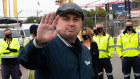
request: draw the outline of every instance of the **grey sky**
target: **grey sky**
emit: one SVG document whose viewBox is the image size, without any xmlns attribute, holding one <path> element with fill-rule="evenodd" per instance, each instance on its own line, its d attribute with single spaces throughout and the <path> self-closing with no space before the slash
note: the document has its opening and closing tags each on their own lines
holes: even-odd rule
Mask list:
<svg viewBox="0 0 140 79">
<path fill-rule="evenodd" d="M 57 11 L 55 10 L 60 6 L 56 5 L 55 6 L 55 1 L 57 0 L 21 0 L 17 0 L 18 12 L 22 10 L 22 12 L 17 16 L 21 17 L 36 16 L 36 10 L 38 10 L 42 12 L 38 15 L 41 16 L 42 16 L 42 15 L 53 11 Z M 79 4 L 77 5 L 82 5 L 87 4 L 92 2 L 96 2 L 92 4 L 99 4 L 109 1 L 117 1 L 115 0 L 73 0 L 73 2 Z M 13 0 L 6 0 L 9 1 L 10 1 L 10 16 L 13 17 Z M 3 11 L 2 0 L 0 0 L 0 16 L 4 17 L 3 16 Z M 8 17 L 9 15 L 9 7 L 8 3 L 7 1 L 8 12 Z M 39 1 L 40 5 L 39 7 L 38 5 L 38 1 Z"/>
</svg>

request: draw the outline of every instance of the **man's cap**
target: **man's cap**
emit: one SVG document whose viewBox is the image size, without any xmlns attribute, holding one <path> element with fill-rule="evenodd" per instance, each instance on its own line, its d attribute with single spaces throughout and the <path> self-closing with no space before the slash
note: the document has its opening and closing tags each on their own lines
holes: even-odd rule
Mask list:
<svg viewBox="0 0 140 79">
<path fill-rule="evenodd" d="M 84 14 L 82 9 L 81 8 L 81 7 L 74 3 L 68 2 L 69 3 L 64 3 L 57 9 L 56 14 L 57 15 L 62 15 L 68 12 L 76 13 L 77 14 L 81 16 L 83 21 L 84 17 Z"/>
<path fill-rule="evenodd" d="M 35 31 L 37 31 L 38 25 L 33 24 L 33 25 L 30 26 L 30 34 L 34 32 Z"/>
</svg>

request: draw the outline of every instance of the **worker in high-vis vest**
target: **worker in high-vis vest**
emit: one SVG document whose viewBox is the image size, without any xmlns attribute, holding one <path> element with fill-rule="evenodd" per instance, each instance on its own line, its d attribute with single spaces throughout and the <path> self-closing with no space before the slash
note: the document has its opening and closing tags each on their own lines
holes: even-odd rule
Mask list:
<svg viewBox="0 0 140 79">
<path fill-rule="evenodd" d="M 24 45 L 23 43 L 24 47 L 28 44 L 30 40 L 34 39 L 37 35 L 37 31 L 38 25 L 33 24 L 33 25 L 30 26 L 30 37 L 28 37 L 24 39 Z M 35 74 L 34 76 L 35 72 L 36 71 L 28 69 L 28 79 L 35 79 Z"/>
<path fill-rule="evenodd" d="M 116 48 L 118 56 L 122 59 L 122 71 L 124 75 L 124 79 L 130 79 L 131 70 L 131 66 L 133 68 L 135 79 L 140 79 L 140 34 L 136 32 L 133 28 L 133 21 L 129 20 L 127 20 L 125 24 L 126 29 L 125 30 L 124 32 L 117 37 L 117 48 Z"/>
<path fill-rule="evenodd" d="M 98 79 L 103 79 L 103 70 L 105 69 L 107 77 L 109 78 L 107 79 L 115 79 L 113 78 L 112 69 L 113 71 L 112 65 L 110 61 L 110 60 L 113 56 L 115 48 L 114 50 L 114 42 L 112 37 L 104 32 L 103 29 L 103 25 L 101 23 L 97 23 L 96 26 L 98 34 L 98 35 L 93 37 L 93 40 L 97 43 L 99 51 L 99 55 L 98 66 Z"/>
<path fill-rule="evenodd" d="M 10 77 L 11 74 L 12 79 L 20 79 L 21 73 L 19 67 L 18 57 L 19 53 L 20 47 L 19 41 L 14 38 L 12 38 L 12 33 L 11 29 L 8 29 L 8 28 L 4 30 L 4 32 L 5 38 L 0 41 L 0 51 L 1 57 L 2 61 L 1 59 L 2 64 L 1 67 L 2 79 L 9 79 Z"/>
</svg>

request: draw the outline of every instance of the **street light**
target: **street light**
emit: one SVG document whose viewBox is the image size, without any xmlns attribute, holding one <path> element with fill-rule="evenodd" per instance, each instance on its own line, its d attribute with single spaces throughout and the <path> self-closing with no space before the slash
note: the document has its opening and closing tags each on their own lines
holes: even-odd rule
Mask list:
<svg viewBox="0 0 140 79">
<path fill-rule="evenodd" d="M 95 26 L 96 24 L 96 16 L 99 11 L 99 9 L 95 14 Z"/>
<path fill-rule="evenodd" d="M 21 9 L 17 14 L 17 30 L 19 30 L 18 27 L 18 16 L 22 11 Z"/>
</svg>

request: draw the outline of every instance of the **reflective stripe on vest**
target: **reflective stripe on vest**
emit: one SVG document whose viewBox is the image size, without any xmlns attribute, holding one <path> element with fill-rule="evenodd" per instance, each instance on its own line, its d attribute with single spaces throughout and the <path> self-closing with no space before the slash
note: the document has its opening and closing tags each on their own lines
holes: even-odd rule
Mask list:
<svg viewBox="0 0 140 79">
<path fill-rule="evenodd" d="M 108 52 L 108 51 L 100 49 L 99 50 L 99 51 Z"/>
<path fill-rule="evenodd" d="M 116 45 L 116 47 L 121 47 L 122 49 L 122 46 L 120 45 Z"/>
<path fill-rule="evenodd" d="M 126 51 L 127 50 L 139 50 L 139 48 L 125 48 L 127 49 L 123 49 L 122 52 Z"/>
<path fill-rule="evenodd" d="M 18 56 L 19 55 L 15 56 L 1 56 L 1 58 L 17 58 Z"/>
<path fill-rule="evenodd" d="M 139 50 L 139 32 L 138 35 L 138 47 L 136 48 L 129 48 L 123 49 L 123 44 L 121 41 L 122 45 L 122 46 L 118 45 L 117 46 L 117 47 L 121 47 L 122 48 L 122 52 L 126 51 L 127 50 Z M 122 35 L 120 35 L 121 40 L 122 39 Z"/>
</svg>

